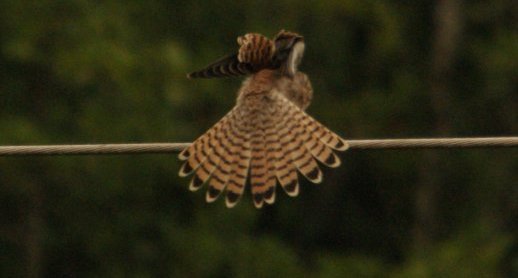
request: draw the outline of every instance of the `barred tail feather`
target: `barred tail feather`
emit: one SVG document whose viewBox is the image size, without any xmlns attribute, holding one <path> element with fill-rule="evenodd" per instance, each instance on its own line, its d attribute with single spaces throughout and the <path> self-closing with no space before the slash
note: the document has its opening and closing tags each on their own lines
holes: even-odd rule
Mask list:
<svg viewBox="0 0 518 278">
<path fill-rule="evenodd" d="M 287 113 L 287 118 L 290 119 L 287 123 L 289 129 L 288 134 L 290 138 L 290 142 L 288 144 L 289 152 L 293 162 L 300 173 L 310 181 L 314 183 L 322 183 L 323 175 L 318 165 L 305 145 L 305 141 L 309 134 L 305 131 L 297 120 L 298 116 L 304 112 L 290 102 L 290 105 L 285 106 Z"/>
<path fill-rule="evenodd" d="M 235 151 L 233 155 L 233 161 L 227 186 L 225 202 L 227 207 L 230 208 L 234 207 L 240 199 L 244 191 L 251 161 L 252 154 L 250 140 L 250 131 L 249 123 L 245 122 L 241 117 L 235 121 L 235 125 L 231 132 L 234 143 Z"/>
<path fill-rule="evenodd" d="M 250 180 L 252 196 L 254 205 L 258 208 L 262 208 L 264 201 L 264 189 L 266 185 L 267 168 L 266 161 L 266 155 L 264 137 L 264 131 L 260 123 L 261 119 L 259 117 L 255 117 L 254 122 L 254 130 L 252 134 L 251 141 L 251 145 L 252 157 L 250 165 Z"/>
<path fill-rule="evenodd" d="M 348 149 L 349 147 L 348 143 L 338 135 L 331 131 L 326 127 L 321 124 L 316 120 L 304 112 L 303 113 L 303 117 L 302 121 L 304 125 L 306 125 L 308 132 L 312 134 L 319 139 L 323 143 L 327 146 L 335 150 L 344 151 Z"/>
<path fill-rule="evenodd" d="M 332 147 L 323 142 L 331 142 L 335 148 L 342 147 L 337 145 L 342 144 L 347 148 L 347 143 L 337 135 L 330 131 L 304 112 L 299 110 L 295 117 L 295 122 L 299 132 L 299 135 L 306 148 L 311 154 L 315 158 L 323 164 L 329 167 L 334 168 L 338 167 L 341 163 L 339 157 L 334 153 Z M 316 126 L 328 132 L 327 136 L 319 137 L 319 133 L 314 132 Z"/>
<path fill-rule="evenodd" d="M 225 129 L 221 142 L 223 151 L 219 167 L 214 172 L 209 182 L 209 187 L 206 194 L 206 201 L 210 203 L 215 201 L 227 187 L 233 175 L 233 164 L 238 163 L 239 158 L 237 156 L 241 150 L 242 143 L 236 138 L 237 130 L 236 126 L 239 122 L 239 119 L 234 112 L 230 117 L 229 122 L 229 128 Z"/>
<path fill-rule="evenodd" d="M 225 189 L 231 177 L 232 171 L 232 164 L 236 161 L 235 156 L 237 153 L 237 144 L 235 140 L 233 135 L 237 119 L 235 113 L 230 116 L 229 123 L 229 128 L 225 129 L 222 139 L 221 143 L 223 152 L 221 155 L 220 163 L 219 167 L 215 170 L 209 182 L 208 189 L 206 193 L 206 202 L 214 202 L 221 194 Z"/>
<path fill-rule="evenodd" d="M 201 136 L 179 154 L 179 159 L 185 161 L 180 169 L 179 174 L 180 177 L 184 177 L 191 174 L 198 169 L 198 168 L 207 158 L 214 150 L 211 146 L 212 142 L 215 142 L 216 138 L 216 134 L 225 126 L 228 125 L 228 121 L 230 116 L 234 111 L 232 110 L 204 134 Z"/>
<path fill-rule="evenodd" d="M 299 182 L 296 168 L 291 155 L 292 149 L 290 144 L 293 139 L 290 133 L 291 128 L 289 124 L 291 120 L 288 116 L 287 111 L 283 111 L 283 103 L 278 103 L 277 106 L 276 116 L 279 120 L 276 125 L 278 137 L 278 145 L 274 145 L 275 149 L 276 159 L 275 168 L 276 166 L 276 176 L 282 188 L 288 195 L 293 197 L 299 195 Z"/>
<path fill-rule="evenodd" d="M 205 160 L 204 159 L 194 171 L 194 175 L 190 184 L 190 190 L 195 191 L 197 190 L 210 179 L 212 181 L 209 185 L 214 185 L 216 181 L 220 181 L 223 186 L 225 177 L 223 176 L 222 171 L 224 171 L 225 165 L 220 164 L 228 164 L 227 152 L 228 148 L 228 140 L 225 138 L 227 133 L 230 128 L 232 116 L 232 112 L 225 117 L 226 120 L 219 126 L 220 128 L 213 133 L 213 136 L 209 136 L 207 142 L 203 147 L 202 152 L 208 153 Z M 219 194 L 215 194 L 214 187 L 209 187 L 209 195 L 206 197 L 209 202 L 212 198 L 216 198 Z"/>
<path fill-rule="evenodd" d="M 278 130 L 277 121 L 270 118 L 264 122 L 265 129 L 264 138 L 266 155 L 267 171 L 267 175 L 266 184 L 264 192 L 264 201 L 268 204 L 273 204 L 275 201 L 276 193 L 277 177 L 277 173 L 278 155 L 277 153 L 280 148 L 280 144 L 278 136 Z"/>
<path fill-rule="evenodd" d="M 333 149 L 343 151 L 348 148 L 347 142 L 321 124 L 285 98 L 280 98 L 281 107 L 284 111 L 281 114 L 283 128 L 280 129 L 279 136 L 281 139 L 281 146 L 286 149 L 280 152 L 286 156 L 287 152 L 291 154 L 292 162 L 296 166 L 297 170 L 313 183 L 318 183 L 322 181 L 323 176 L 319 168 L 314 159 L 318 160 L 324 165 L 334 168 L 339 166 L 341 162 L 339 158 L 333 151 Z M 285 157 L 281 164 L 282 165 L 287 162 Z M 286 173 L 281 173 L 281 177 L 286 175 Z"/>
</svg>

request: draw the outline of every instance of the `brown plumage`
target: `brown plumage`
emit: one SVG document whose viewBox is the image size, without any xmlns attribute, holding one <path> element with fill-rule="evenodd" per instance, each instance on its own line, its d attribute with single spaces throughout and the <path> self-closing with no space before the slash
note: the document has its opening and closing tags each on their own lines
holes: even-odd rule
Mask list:
<svg viewBox="0 0 518 278">
<path fill-rule="evenodd" d="M 262 69 L 272 67 L 271 63 L 275 48 L 273 41 L 262 35 L 253 33 L 238 37 L 237 41 L 240 47 L 238 53 L 226 56 L 220 59 L 201 70 L 188 74 L 188 78 L 204 78 L 227 77 L 245 75 L 255 73 Z"/>
<path fill-rule="evenodd" d="M 236 106 L 210 129 L 190 146 L 180 153 L 179 158 L 185 161 L 180 171 L 180 176 L 192 175 L 190 190 L 198 190 L 204 183 L 209 186 L 205 197 L 208 202 L 214 201 L 225 191 L 227 208 L 236 205 L 243 193 L 248 179 L 250 184 L 254 205 L 259 208 L 265 203 L 274 204 L 277 182 L 289 196 L 296 196 L 299 192 L 298 172 L 311 182 L 318 183 L 322 182 L 323 176 L 317 161 L 328 167 L 339 167 L 340 159 L 335 155 L 334 150 L 344 151 L 349 147 L 344 140 L 304 112 L 311 102 L 313 91 L 308 77 L 297 70 L 304 51 L 304 42 L 301 36 L 292 32 L 281 31 L 272 41 L 259 34 L 247 34 L 238 38 L 239 49 L 237 53 L 215 63 L 202 70 L 188 75 L 192 77 L 213 77 L 234 76 L 252 74 L 243 84 L 239 92 Z"/>
</svg>

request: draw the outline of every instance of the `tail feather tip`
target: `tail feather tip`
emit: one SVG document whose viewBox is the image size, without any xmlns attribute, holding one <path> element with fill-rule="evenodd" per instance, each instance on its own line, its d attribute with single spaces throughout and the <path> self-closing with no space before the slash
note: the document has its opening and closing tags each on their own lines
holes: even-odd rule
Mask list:
<svg viewBox="0 0 518 278">
<path fill-rule="evenodd" d="M 180 169 L 179 174 L 180 177 L 185 177 L 192 173 L 194 169 L 193 169 L 188 161 L 184 163 Z"/>
<path fill-rule="evenodd" d="M 262 193 L 256 193 L 254 194 L 253 195 L 253 201 L 256 208 L 261 208 L 263 206 L 264 200 L 264 194 Z"/>
<path fill-rule="evenodd" d="M 229 191 L 228 191 L 226 195 L 225 201 L 227 208 L 233 208 L 238 203 L 240 195 L 236 193 Z"/>
<path fill-rule="evenodd" d="M 310 171 L 306 176 L 310 181 L 316 184 L 320 183 L 322 182 L 322 178 L 323 174 L 322 173 L 318 167 L 316 167 Z"/>
<path fill-rule="evenodd" d="M 288 196 L 293 197 L 298 196 L 299 192 L 299 186 L 298 182 L 294 181 L 291 182 L 283 187 Z"/>
<path fill-rule="evenodd" d="M 211 203 L 215 201 L 216 201 L 219 196 L 221 192 L 221 190 L 215 189 L 217 188 L 210 186 L 206 193 L 206 202 Z"/>
<path fill-rule="evenodd" d="M 343 139 L 340 138 L 339 142 L 336 145 L 336 150 L 343 151 L 347 150 L 349 148 L 349 144 Z"/>
<path fill-rule="evenodd" d="M 331 155 L 325 160 L 325 164 L 330 167 L 332 168 L 336 168 L 340 166 L 341 165 L 341 161 L 340 158 L 333 153 L 331 153 Z"/>
<path fill-rule="evenodd" d="M 266 203 L 271 205 L 272 204 L 275 202 L 275 188 L 276 187 L 272 186 L 264 193 L 264 200 Z"/>
<path fill-rule="evenodd" d="M 191 181 L 190 185 L 189 186 L 189 190 L 192 191 L 196 191 L 200 189 L 203 184 L 203 180 L 201 180 L 196 174 Z"/>
</svg>

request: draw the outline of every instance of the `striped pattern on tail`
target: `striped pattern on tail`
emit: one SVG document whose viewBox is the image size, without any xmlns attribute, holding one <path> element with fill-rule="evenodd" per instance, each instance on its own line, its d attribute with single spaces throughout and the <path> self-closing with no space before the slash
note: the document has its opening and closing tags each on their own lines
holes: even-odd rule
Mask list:
<svg viewBox="0 0 518 278">
<path fill-rule="evenodd" d="M 265 93 L 265 95 L 254 94 L 253 98 L 254 104 L 248 103 L 246 98 L 210 129 L 179 155 L 180 159 L 185 161 L 180 171 L 180 176 L 193 175 L 190 190 L 198 190 L 204 183 L 209 186 L 205 197 L 208 202 L 214 201 L 226 190 L 226 207 L 232 207 L 236 205 L 243 193 L 248 179 L 251 186 L 253 204 L 259 209 L 264 203 L 274 204 L 277 181 L 289 196 L 296 196 L 299 192 L 298 172 L 313 183 L 321 183 L 323 176 L 317 161 L 328 167 L 339 167 L 340 160 L 333 150 L 344 151 L 349 147 L 344 140 L 318 122 L 280 94 Z"/>
</svg>

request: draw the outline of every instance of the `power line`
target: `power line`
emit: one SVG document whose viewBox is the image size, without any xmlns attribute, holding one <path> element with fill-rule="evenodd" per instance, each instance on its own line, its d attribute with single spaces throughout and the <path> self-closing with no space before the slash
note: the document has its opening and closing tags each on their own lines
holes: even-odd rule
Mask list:
<svg viewBox="0 0 518 278">
<path fill-rule="evenodd" d="M 0 156 L 17 156 L 40 155 L 87 155 L 116 154 L 140 154 L 163 153 L 170 153 L 179 152 L 191 144 L 189 143 L 142 143 L 138 144 L 97 144 L 75 145 L 52 145 L 0 146 Z M 462 148 L 493 148 L 518 147 L 518 137 L 484 137 L 480 138 L 436 138 L 414 139 L 390 139 L 368 140 L 347 140 L 351 149 L 403 149 Z"/>
</svg>

